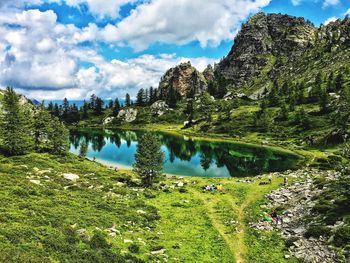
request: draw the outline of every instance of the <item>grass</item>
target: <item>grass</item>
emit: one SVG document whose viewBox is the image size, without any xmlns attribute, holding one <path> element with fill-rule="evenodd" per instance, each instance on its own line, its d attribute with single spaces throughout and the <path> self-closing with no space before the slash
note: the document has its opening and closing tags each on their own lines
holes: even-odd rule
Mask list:
<svg viewBox="0 0 350 263">
<path fill-rule="evenodd" d="M 268 247 L 264 253 L 264 257 L 274 259 L 278 262 L 284 262 L 283 255 L 284 243 L 279 235 L 271 233 L 259 233 L 259 238 L 248 227 L 249 221 L 257 219 L 260 211 L 258 206 L 264 199 L 265 194 L 278 187 L 283 179 L 277 178 L 272 185 L 262 186 L 258 185 L 259 180 L 250 184 L 236 182 L 235 178 L 223 179 L 185 178 L 187 185 L 182 188 L 172 187 L 179 178 L 170 178 L 163 180 L 163 190 L 141 188 L 133 171 L 122 171 L 116 172 L 102 165 L 73 156 L 59 157 L 46 154 L 31 154 L 24 156 L 8 158 L 0 156 L 0 201 L 2 205 L 0 209 L 0 262 L 151 262 L 168 260 L 168 262 L 257 262 L 250 259 L 258 258 L 264 246 Z M 224 185 L 225 192 L 203 193 L 201 186 L 220 183 Z M 75 182 L 64 179 L 61 173 L 73 173 L 79 175 L 79 179 Z M 110 228 L 116 228 L 115 234 L 111 232 Z M 263 235 L 263 244 L 259 241 Z"/>
</svg>

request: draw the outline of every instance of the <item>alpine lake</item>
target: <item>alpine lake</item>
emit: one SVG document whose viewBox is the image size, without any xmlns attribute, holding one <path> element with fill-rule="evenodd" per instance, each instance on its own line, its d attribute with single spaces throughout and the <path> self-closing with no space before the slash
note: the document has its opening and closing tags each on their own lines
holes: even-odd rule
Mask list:
<svg viewBox="0 0 350 263">
<path fill-rule="evenodd" d="M 169 175 L 219 178 L 240 177 L 253 176 L 269 172 L 279 172 L 297 168 L 298 164 L 301 160 L 299 156 L 290 152 L 267 147 L 248 144 L 200 139 L 160 132 L 154 132 L 160 140 L 165 157 L 163 172 Z M 85 141 L 88 145 L 87 158 L 104 164 L 122 169 L 131 169 L 135 160 L 134 157 L 137 149 L 138 139 L 146 132 L 140 131 L 113 129 L 82 129 L 70 131 L 70 152 L 78 155 L 80 150 L 80 144 Z"/>
</svg>

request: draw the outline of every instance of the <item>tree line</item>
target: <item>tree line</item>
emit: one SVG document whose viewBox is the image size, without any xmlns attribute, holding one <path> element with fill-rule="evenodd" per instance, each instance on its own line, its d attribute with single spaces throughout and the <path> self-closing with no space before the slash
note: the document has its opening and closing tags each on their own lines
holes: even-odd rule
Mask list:
<svg viewBox="0 0 350 263">
<path fill-rule="evenodd" d="M 54 154 L 65 154 L 68 150 L 68 131 L 62 122 L 58 118 L 54 117 L 45 109 L 44 105 L 36 107 L 28 103 L 21 103 L 20 95 L 15 92 L 14 89 L 9 87 L 5 91 L 2 103 L 0 121 L 0 146 L 4 154 L 12 156 L 25 154 L 32 151 L 43 152 L 48 152 Z"/>
</svg>

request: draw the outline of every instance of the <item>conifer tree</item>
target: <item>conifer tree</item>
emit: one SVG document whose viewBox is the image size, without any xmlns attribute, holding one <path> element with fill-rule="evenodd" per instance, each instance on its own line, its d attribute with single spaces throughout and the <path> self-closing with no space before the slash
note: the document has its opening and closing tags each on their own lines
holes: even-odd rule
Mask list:
<svg viewBox="0 0 350 263">
<path fill-rule="evenodd" d="M 335 89 L 338 93 L 339 92 L 342 90 L 343 86 L 343 77 L 342 73 L 339 73 L 336 78 L 335 81 Z"/>
<path fill-rule="evenodd" d="M 125 107 L 130 107 L 131 105 L 131 101 L 130 96 L 127 92 L 125 99 Z"/>
<path fill-rule="evenodd" d="M 54 118 L 51 123 L 52 125 L 53 130 L 49 137 L 50 142 L 50 146 L 52 153 L 60 155 L 62 155 L 66 154 L 69 148 L 69 144 L 68 139 L 69 132 L 65 126 L 58 118 Z"/>
<path fill-rule="evenodd" d="M 283 102 L 281 106 L 281 107 L 278 118 L 281 120 L 286 121 L 284 120 L 288 120 L 288 111 L 287 106 L 285 102 Z"/>
<path fill-rule="evenodd" d="M 20 105 L 20 96 L 11 88 L 7 88 L 3 100 L 3 113 L 1 117 L 1 123 L 0 127 L 1 131 L 2 143 L 6 155 L 19 155 L 24 154 L 32 150 L 34 144 L 34 140 L 32 134 L 32 113 L 29 109 L 22 105 Z"/>
<path fill-rule="evenodd" d="M 320 100 L 319 98 L 320 111 L 324 113 L 327 112 L 328 108 L 329 100 L 329 95 L 326 89 L 322 89 L 321 91 Z"/>
<path fill-rule="evenodd" d="M 98 97 L 96 97 L 95 101 L 94 114 L 98 116 L 101 115 L 102 115 L 103 111 L 103 107 L 104 103 L 102 99 Z"/>
<path fill-rule="evenodd" d="M 36 150 L 40 151 L 47 150 L 49 141 L 49 137 L 51 133 L 52 133 L 54 128 L 51 123 L 52 121 L 52 117 L 49 113 L 44 107 L 42 104 L 37 110 L 34 115 L 34 141 Z"/>
<path fill-rule="evenodd" d="M 275 107 L 273 106 L 278 106 L 279 104 L 279 89 L 278 82 L 276 81 L 274 81 L 272 88 L 268 96 L 269 104 L 270 106 Z"/>
<path fill-rule="evenodd" d="M 143 88 L 142 88 L 138 91 L 136 99 L 136 105 L 139 106 L 139 107 L 144 106 L 145 102 L 144 97 L 145 99 L 145 92 Z"/>
<path fill-rule="evenodd" d="M 113 116 L 116 116 L 114 117 L 118 116 L 118 114 L 120 110 L 121 107 L 120 106 L 119 100 L 120 99 L 116 98 L 114 103 L 113 112 Z"/>
<path fill-rule="evenodd" d="M 79 153 L 79 157 L 84 158 L 86 158 L 87 153 L 88 149 L 88 145 L 86 141 L 83 141 L 80 145 Z"/>
<path fill-rule="evenodd" d="M 212 115 L 214 111 L 214 103 L 209 93 L 205 92 L 202 95 L 200 100 L 199 111 L 200 112 L 202 117 L 208 122 L 211 122 L 212 120 Z"/>
<path fill-rule="evenodd" d="M 143 184 L 147 187 L 151 187 L 155 183 L 159 181 L 162 169 L 163 169 L 164 154 L 161 150 L 161 144 L 156 136 L 149 133 L 147 133 L 141 137 L 138 145 L 137 150 L 135 157 L 134 171 L 139 174 L 142 180 Z"/>
</svg>

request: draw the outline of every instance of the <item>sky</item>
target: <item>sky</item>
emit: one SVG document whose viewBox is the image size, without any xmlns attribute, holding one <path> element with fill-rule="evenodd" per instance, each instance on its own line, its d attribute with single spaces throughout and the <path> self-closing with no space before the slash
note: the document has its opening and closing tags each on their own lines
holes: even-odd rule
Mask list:
<svg viewBox="0 0 350 263">
<path fill-rule="evenodd" d="M 207 65 L 216 63 L 230 51 L 235 36 L 244 22 L 257 12 L 280 13 L 306 17 L 316 25 L 325 24 L 350 14 L 350 0 L 0 0 L 0 88 L 11 86 L 28 97 L 39 100 L 70 99 L 85 99 L 95 94 L 105 99 L 123 97 L 128 92 L 133 97 L 140 88 L 157 87 L 161 76 L 170 68 L 180 63 L 189 61 L 201 72 Z"/>
</svg>

